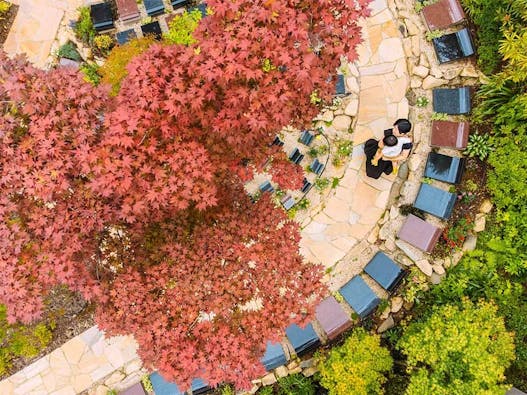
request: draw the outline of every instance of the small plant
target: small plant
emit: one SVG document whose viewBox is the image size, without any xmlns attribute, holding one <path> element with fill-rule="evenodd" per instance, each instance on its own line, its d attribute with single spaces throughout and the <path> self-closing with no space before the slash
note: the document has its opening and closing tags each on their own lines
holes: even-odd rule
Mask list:
<svg viewBox="0 0 527 395">
<path fill-rule="evenodd" d="M 65 58 L 76 61 L 82 61 L 82 58 L 77 50 L 75 44 L 70 41 L 68 41 L 68 42 L 61 46 L 57 52 L 57 56 L 60 58 Z"/>
<path fill-rule="evenodd" d="M 81 63 L 80 70 L 81 72 L 84 76 L 84 80 L 96 86 L 100 83 L 101 77 L 99 73 L 98 74 L 99 66 L 95 63 L 87 62 L 82 64 Z"/>
<path fill-rule="evenodd" d="M 283 190 L 278 188 L 275 190 L 275 194 L 274 194 L 277 198 L 281 198 L 285 196 L 286 192 Z"/>
<path fill-rule="evenodd" d="M 475 133 L 470 135 L 466 150 L 465 149 L 464 154 L 470 157 L 476 157 L 482 161 L 484 161 L 488 156 L 493 149 L 488 134 L 479 134 Z"/>
<path fill-rule="evenodd" d="M 147 16 L 143 18 L 142 18 L 140 22 L 141 25 L 149 24 L 149 23 L 153 22 L 153 18 L 151 16 Z"/>
<path fill-rule="evenodd" d="M 107 395 L 117 395 L 117 391 L 113 389 L 111 389 L 107 391 L 106 394 Z"/>
<path fill-rule="evenodd" d="M 75 25 L 74 30 L 78 38 L 83 42 L 89 45 L 91 45 L 96 34 L 91 18 L 90 11 L 90 7 L 82 7 L 78 10 L 80 14 L 79 19 Z"/>
<path fill-rule="evenodd" d="M 317 178 L 315 181 L 315 188 L 320 191 L 322 191 L 326 189 L 330 184 L 330 180 L 328 178 L 324 178 L 320 177 L 322 178 Z"/>
<path fill-rule="evenodd" d="M 274 393 L 273 387 L 271 386 L 264 386 L 259 389 L 257 393 L 259 395 L 273 395 Z"/>
<path fill-rule="evenodd" d="M 294 374 L 278 379 L 278 394 L 281 395 L 315 395 L 315 387 L 311 378 L 306 377 L 301 374 Z"/>
<path fill-rule="evenodd" d="M 343 164 L 344 159 L 351 155 L 351 154 L 353 150 L 353 142 L 350 140 L 345 140 L 341 139 L 336 141 L 336 151 L 332 161 L 333 165 L 337 167 Z"/>
<path fill-rule="evenodd" d="M 323 145 L 316 147 L 312 147 L 308 150 L 307 154 L 311 157 L 316 157 L 321 156 L 327 154 L 329 149 L 327 145 Z"/>
<path fill-rule="evenodd" d="M 423 273 L 416 267 L 412 265 L 410 272 L 406 278 L 405 283 L 404 291 L 402 296 L 404 300 L 410 303 L 414 302 L 419 299 L 420 294 L 424 291 L 428 290 L 428 284 L 426 275 Z"/>
<path fill-rule="evenodd" d="M 276 69 L 276 66 L 273 65 L 270 59 L 266 58 L 264 58 L 262 64 L 262 72 L 263 70 L 266 74 L 267 73 Z"/>
<path fill-rule="evenodd" d="M 197 40 L 192 35 L 195 29 L 197 28 L 202 17 L 201 12 L 197 9 L 190 12 L 184 11 L 182 14 L 176 15 L 169 25 L 169 31 L 164 36 L 164 40 L 171 44 L 175 44 L 189 46 L 197 42 Z M 271 62 L 267 59 L 269 63 Z"/>
<path fill-rule="evenodd" d="M 388 299 L 382 299 L 378 306 L 377 311 L 380 314 L 384 312 L 390 305 L 390 303 Z"/>
<path fill-rule="evenodd" d="M 154 391 L 153 386 L 150 379 L 148 374 L 146 374 L 141 377 L 141 382 L 143 387 L 148 393 L 152 393 Z"/>
<path fill-rule="evenodd" d="M 97 49 L 102 53 L 106 55 L 113 46 L 114 45 L 114 41 L 112 37 L 106 34 L 102 34 L 104 35 L 99 35 L 94 38 L 94 44 Z"/>
<path fill-rule="evenodd" d="M 313 158 L 313 157 L 317 157 L 319 153 L 318 154 L 318 149 L 315 147 L 311 147 L 307 152 L 308 155 Z"/>
<path fill-rule="evenodd" d="M 476 184 L 472 179 L 471 181 L 470 179 L 465 182 L 465 189 L 470 192 L 476 192 L 479 188 L 478 184 Z"/>
<path fill-rule="evenodd" d="M 425 107 L 427 106 L 429 102 L 428 98 L 424 96 L 421 96 L 416 99 L 416 105 L 419 107 Z"/>
<path fill-rule="evenodd" d="M 298 209 L 296 205 L 287 211 L 287 215 L 289 219 L 294 219 L 297 213 Z"/>
<path fill-rule="evenodd" d="M 439 113 L 434 112 L 431 116 L 431 120 L 435 120 L 442 121 L 448 120 L 448 114 L 444 113 Z"/>
<path fill-rule="evenodd" d="M 449 228 L 447 228 L 443 231 L 442 236 L 445 241 L 446 245 L 450 248 L 455 249 L 462 247 L 467 235 L 471 231 L 473 227 L 473 223 L 471 219 L 467 216 L 457 221 L 454 225 Z"/>
<path fill-rule="evenodd" d="M 344 157 L 351 155 L 353 148 L 353 142 L 350 140 L 338 140 L 336 144 L 337 148 L 337 155 Z"/>
<path fill-rule="evenodd" d="M 227 384 L 220 386 L 220 395 L 235 395 L 236 393 L 234 389 L 231 385 Z"/>
<path fill-rule="evenodd" d="M 338 186 L 340 182 L 340 178 L 336 177 L 333 177 L 332 180 L 331 184 L 331 188 L 334 189 Z"/>
<path fill-rule="evenodd" d="M 318 95 L 318 91 L 314 90 L 316 91 L 311 92 L 310 96 L 310 100 L 311 104 L 317 105 L 321 103 L 322 101 L 322 100 Z"/>
<path fill-rule="evenodd" d="M 470 204 L 476 197 L 476 195 L 472 192 L 468 191 L 464 191 L 457 195 L 457 199 L 461 201 L 461 203 L 466 204 Z"/>
<path fill-rule="evenodd" d="M 390 345 L 395 346 L 397 342 L 398 342 L 402 335 L 403 331 L 401 326 L 395 326 L 386 331 L 383 336 L 390 344 Z"/>
<path fill-rule="evenodd" d="M 427 41 L 431 41 L 436 38 L 442 37 L 446 33 L 442 30 L 432 30 L 434 31 L 430 31 L 426 32 L 425 37 Z"/>
<path fill-rule="evenodd" d="M 424 177 L 422 180 L 422 183 L 430 185 L 430 183 L 431 185 L 433 181 L 432 179 L 428 177 Z"/>
<path fill-rule="evenodd" d="M 95 63 L 90 62 L 86 62 L 86 63 L 81 64 L 79 69 L 80 71 L 84 76 L 84 80 L 96 86 L 100 83 L 101 79 L 101 77 L 98 71 L 100 67 Z"/>
<path fill-rule="evenodd" d="M 295 207 L 296 207 L 301 210 L 305 210 L 305 209 L 309 208 L 310 204 L 310 202 L 308 199 L 304 198 L 297 203 Z"/>
<path fill-rule="evenodd" d="M 415 5 L 414 8 L 416 13 L 418 13 L 422 11 L 424 7 L 428 6 L 429 5 L 433 4 L 438 1 L 436 0 L 427 0 L 423 1 L 417 0 Z"/>
<path fill-rule="evenodd" d="M 6 1 L 2 0 L 0 0 L 0 20 L 4 19 L 4 15 L 8 12 L 11 6 L 11 4 Z"/>
</svg>

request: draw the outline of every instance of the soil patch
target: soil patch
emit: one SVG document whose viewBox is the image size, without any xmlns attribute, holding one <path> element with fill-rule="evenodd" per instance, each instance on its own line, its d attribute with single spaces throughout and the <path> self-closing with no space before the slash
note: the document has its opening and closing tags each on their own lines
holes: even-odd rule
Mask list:
<svg viewBox="0 0 527 395">
<path fill-rule="evenodd" d="M 19 6 L 12 4 L 7 13 L 0 17 L 0 45 L 3 45 L 6 40 L 9 33 L 11 27 L 17 14 Z"/>
<path fill-rule="evenodd" d="M 95 305 L 87 302 L 78 294 L 70 291 L 65 287 L 58 287 L 51 291 L 45 302 L 46 307 L 41 320 L 34 324 L 45 323 L 49 326 L 54 327 L 52 331 L 52 340 L 46 348 L 41 350 L 40 354 L 31 358 L 17 358 L 12 361 L 11 369 L 5 375 L 0 376 L 0 380 L 4 379 L 27 366 L 38 359 L 58 348 L 66 342 L 94 325 L 94 317 Z"/>
<path fill-rule="evenodd" d="M 452 192 L 456 191 L 458 198 L 453 213 L 446 225 L 438 244 L 434 250 L 433 257 L 443 258 L 451 254 L 454 249 L 461 247 L 468 233 L 473 227 L 475 217 L 479 210 L 481 203 L 491 195 L 486 187 L 488 166 L 487 163 L 474 158 L 467 158 L 465 173 L 461 184 L 452 188 Z"/>
</svg>

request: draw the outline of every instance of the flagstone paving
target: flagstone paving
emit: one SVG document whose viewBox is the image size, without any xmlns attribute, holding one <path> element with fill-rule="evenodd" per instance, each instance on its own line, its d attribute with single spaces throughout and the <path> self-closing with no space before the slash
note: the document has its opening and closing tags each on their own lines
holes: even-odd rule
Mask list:
<svg viewBox="0 0 527 395">
<path fill-rule="evenodd" d="M 410 118 L 414 123 L 414 140 L 416 147 L 409 159 L 405 175 L 399 177 L 392 175 L 373 180 L 365 176 L 362 144 L 368 139 L 382 137 L 383 130 L 391 126 L 395 119 L 408 117 L 409 107 L 405 94 L 409 86 L 430 100 L 430 89 L 447 81 L 453 84 L 474 83 L 480 75 L 469 62 L 446 65 L 438 65 L 429 43 L 424 42 L 424 26 L 415 12 L 413 0 L 375 0 L 371 2 L 372 15 L 362 22 L 364 42 L 358 49 L 359 61 L 347 66 L 346 85 L 351 94 L 342 100 L 340 108 L 320 114 L 320 125 L 330 124 L 331 132 L 338 136 L 349 138 L 348 130 L 353 116 L 352 135 L 354 146 L 351 158 L 343 168 L 333 169 L 333 176 L 339 178 L 339 185 L 322 196 L 310 191 L 311 210 L 296 214 L 302 228 L 301 252 L 307 260 L 323 264 L 327 268 L 325 280 L 333 292 L 353 276 L 359 274 L 367 262 L 379 248 L 397 257 L 397 261 L 405 265 L 413 265 L 412 261 L 422 270 L 430 272 L 432 266 L 431 282 L 436 281 L 453 262 L 461 257 L 461 252 L 450 258 L 430 264 L 421 251 L 414 250 L 400 240 L 395 240 L 395 234 L 403 222 L 397 206 L 388 207 L 393 201 L 395 186 L 399 197 L 398 204 L 412 203 L 416 195 L 429 146 L 427 137 L 428 123 L 426 109 L 413 109 Z M 106 395 L 109 389 L 122 390 L 137 382 L 144 371 L 136 353 L 137 345 L 131 336 L 122 336 L 106 339 L 95 326 L 56 350 L 0 383 L 0 394 L 32 395 L 39 394 L 67 395 L 74 394 Z M 27 52 L 30 58 L 37 66 L 44 67 L 59 24 L 65 25 L 65 19 L 70 19 L 81 0 L 14 0 L 21 7 L 6 49 L 9 53 Z M 370 278 L 365 279 L 380 297 L 387 296 Z M 392 302 L 392 312 L 402 308 L 402 298 L 396 297 Z M 388 312 L 380 317 L 392 318 Z M 438 219 L 428 218 L 433 223 Z"/>
<path fill-rule="evenodd" d="M 49 62 L 50 52 L 61 22 L 65 14 L 69 16 L 82 4 L 82 0 L 11 0 L 12 3 L 19 5 L 18 13 L 3 47 L 6 53 L 11 55 L 24 53 L 28 57 L 29 61 L 38 67 L 44 68 L 48 66 Z"/>
<path fill-rule="evenodd" d="M 397 118 L 408 118 L 408 104 L 405 94 L 409 86 L 409 81 L 401 35 L 396 25 L 396 21 L 385 0 L 377 0 L 371 3 L 372 13 L 362 24 L 364 42 L 358 47 L 359 59 L 355 64 L 349 66 L 351 79 L 356 75 L 358 92 L 351 92 L 358 95 L 358 111 L 354 121 L 352 138 L 355 146 L 351 160 L 348 164 L 337 187 L 330 198 L 326 200 L 324 209 L 314 216 L 303 221 L 302 239 L 300 244 L 301 252 L 307 260 L 323 264 L 326 268 L 330 268 L 347 255 L 349 251 L 370 233 L 385 210 L 392 184 L 396 176 L 383 176 L 377 181 L 366 176 L 364 170 L 364 156 L 361 144 L 370 138 L 380 138 L 383 134 L 383 130 L 389 128 Z M 347 81 L 348 87 L 354 84 Z"/>
</svg>

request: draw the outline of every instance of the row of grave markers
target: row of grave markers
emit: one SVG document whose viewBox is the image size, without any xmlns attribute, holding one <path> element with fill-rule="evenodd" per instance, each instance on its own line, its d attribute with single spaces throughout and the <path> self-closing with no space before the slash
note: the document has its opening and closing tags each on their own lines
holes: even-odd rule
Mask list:
<svg viewBox="0 0 527 395">
<path fill-rule="evenodd" d="M 338 290 L 339 297 L 330 296 L 324 299 L 316 308 L 315 316 L 316 324 L 308 323 L 303 329 L 294 323 L 285 328 L 286 341 L 280 343 L 266 342 L 266 350 L 261 360 L 268 373 L 285 364 L 294 356 L 301 357 L 312 352 L 323 343 L 327 343 L 336 339 L 346 331 L 352 327 L 354 315 L 361 320 L 365 318 L 373 312 L 379 304 L 381 299 L 366 282 L 363 278 L 364 274 L 355 276 Z M 407 272 L 403 269 L 383 252 L 377 252 L 364 269 L 364 272 L 387 292 L 392 293 L 400 283 Z M 166 381 L 159 373 L 155 372 L 149 376 L 155 395 L 183 395 L 186 393 L 180 391 L 177 384 Z M 203 379 L 195 378 L 192 382 L 189 393 L 193 395 L 207 393 L 211 389 Z M 146 395 L 141 383 L 137 384 L 121 392 L 120 395 Z M 283 347 L 288 344 L 292 347 L 287 346 L 287 352 Z M 355 312 L 350 315 L 349 310 Z M 317 333 L 320 329 L 324 333 Z"/>
<path fill-rule="evenodd" d="M 106 1 L 90 5 L 90 14 L 94 28 L 98 33 L 107 32 L 115 28 L 114 9 L 116 8 L 118 16 L 118 20 L 124 24 L 136 22 L 140 20 L 141 13 L 136 0 L 115 0 L 115 8 L 113 1 Z M 143 0 L 143 5 L 147 16 L 152 17 L 161 15 L 170 10 L 166 10 L 163 0 Z M 141 26 L 141 30 L 144 36 L 148 35 L 152 35 L 159 40 L 162 34 L 161 27 L 158 21 L 152 21 Z M 137 36 L 134 29 L 130 28 L 116 33 L 116 40 L 121 46 Z M 193 2 L 190 0 L 172 0 L 171 4 L 174 10 L 187 6 Z M 188 8 L 189 13 L 195 9 L 199 10 L 204 18 L 207 13 L 207 7 L 206 3 L 201 3 L 196 6 Z"/>
</svg>

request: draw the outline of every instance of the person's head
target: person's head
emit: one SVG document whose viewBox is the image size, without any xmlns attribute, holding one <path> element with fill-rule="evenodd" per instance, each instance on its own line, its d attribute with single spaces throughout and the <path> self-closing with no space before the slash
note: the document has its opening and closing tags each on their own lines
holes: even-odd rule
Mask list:
<svg viewBox="0 0 527 395">
<path fill-rule="evenodd" d="M 388 135 L 383 138 L 383 142 L 384 146 L 391 147 L 397 145 L 398 141 L 397 137 L 392 134 L 390 135 Z"/>
<path fill-rule="evenodd" d="M 412 125 L 408 119 L 397 119 L 393 125 L 394 127 L 393 131 L 395 134 L 399 133 L 397 134 L 403 135 L 409 133 L 412 127 Z"/>
</svg>

